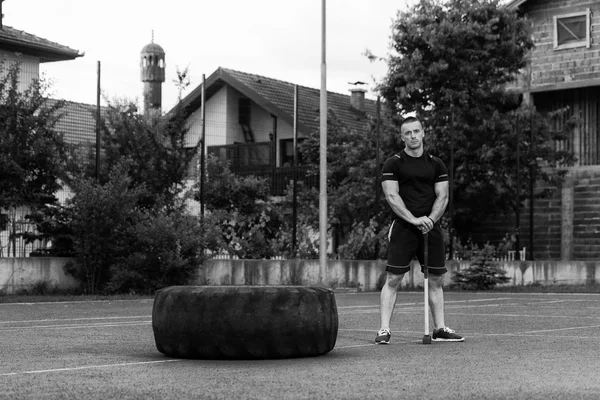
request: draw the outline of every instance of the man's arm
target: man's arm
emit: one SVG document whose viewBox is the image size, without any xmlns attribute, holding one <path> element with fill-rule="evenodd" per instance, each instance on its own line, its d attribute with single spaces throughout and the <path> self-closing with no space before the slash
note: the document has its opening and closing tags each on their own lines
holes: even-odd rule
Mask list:
<svg viewBox="0 0 600 400">
<path fill-rule="evenodd" d="M 435 183 L 434 187 L 436 198 L 432 207 L 432 210 L 429 216 L 435 223 L 441 218 L 444 213 L 448 203 L 449 184 L 448 181 L 444 181 Z"/>
<path fill-rule="evenodd" d="M 401 197 L 398 192 L 399 190 L 398 182 L 394 180 L 382 181 L 382 187 L 386 200 L 396 215 L 408 222 L 418 227 L 423 227 L 428 231 L 433 228 L 433 222 L 427 217 L 422 217 L 416 218 L 406 207 Z"/>
</svg>

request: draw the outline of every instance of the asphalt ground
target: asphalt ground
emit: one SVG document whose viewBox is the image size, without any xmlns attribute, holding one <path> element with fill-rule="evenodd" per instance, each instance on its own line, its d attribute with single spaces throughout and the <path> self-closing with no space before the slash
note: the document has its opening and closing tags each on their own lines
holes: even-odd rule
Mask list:
<svg viewBox="0 0 600 400">
<path fill-rule="evenodd" d="M 373 345 L 375 333 L 379 326 L 379 293 L 336 294 L 340 326 L 335 349 L 324 356 L 295 359 L 246 361 L 186 360 L 169 358 L 156 351 L 151 324 L 152 299 L 138 300 L 0 304 L 0 399 L 413 399 L 600 399 L 600 294 L 446 293 L 446 324 L 466 337 L 466 342 L 423 344 L 423 294 L 400 292 L 393 318 L 391 344 Z"/>
</svg>

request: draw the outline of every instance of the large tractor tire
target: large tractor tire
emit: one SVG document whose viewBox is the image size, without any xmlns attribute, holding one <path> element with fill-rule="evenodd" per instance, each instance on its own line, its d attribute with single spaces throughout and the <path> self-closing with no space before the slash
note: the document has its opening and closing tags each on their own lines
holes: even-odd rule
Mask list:
<svg viewBox="0 0 600 400">
<path fill-rule="evenodd" d="M 338 313 L 334 294 L 332 290 L 320 287 L 304 286 L 172 286 L 160 290 L 156 293 L 153 306 L 152 323 L 157 350 L 169 357 L 199 359 L 260 359 L 314 356 L 325 354 L 334 348 L 338 330 Z"/>
</svg>

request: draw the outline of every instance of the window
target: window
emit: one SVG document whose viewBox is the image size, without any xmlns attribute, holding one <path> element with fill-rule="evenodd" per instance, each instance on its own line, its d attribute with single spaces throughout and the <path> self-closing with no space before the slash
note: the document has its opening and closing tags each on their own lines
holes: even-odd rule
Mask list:
<svg viewBox="0 0 600 400">
<path fill-rule="evenodd" d="M 280 142 L 280 152 L 281 166 L 293 166 L 294 158 L 293 143 L 293 139 L 281 139 Z M 297 153 L 297 159 L 298 165 L 302 165 L 303 163 L 302 155 L 298 148 Z M 299 145 L 305 138 L 297 138 L 297 144 Z"/>
<path fill-rule="evenodd" d="M 250 99 L 246 98 L 239 98 L 238 102 L 238 106 L 239 124 L 244 125 L 250 125 L 251 107 L 251 103 Z"/>
<path fill-rule="evenodd" d="M 590 10 L 588 9 L 583 12 L 567 14 L 554 17 L 554 49 L 565 49 L 579 47 L 585 47 L 589 48 L 591 43 L 590 36 Z"/>
</svg>

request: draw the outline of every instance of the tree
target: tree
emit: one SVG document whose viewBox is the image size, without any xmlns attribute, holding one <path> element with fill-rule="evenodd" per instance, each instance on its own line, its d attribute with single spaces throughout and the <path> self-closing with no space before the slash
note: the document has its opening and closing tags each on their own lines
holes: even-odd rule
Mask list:
<svg viewBox="0 0 600 400">
<path fill-rule="evenodd" d="M 456 217 L 455 227 L 460 233 L 467 234 L 471 223 L 491 214 L 504 212 L 516 209 L 515 195 L 517 187 L 516 153 L 519 146 L 520 164 L 523 168 L 522 191 L 530 180 L 524 176 L 531 173 L 534 179 L 559 180 L 563 172 L 546 173 L 544 169 L 568 166 L 573 162 L 572 153 L 555 150 L 554 141 L 564 139 L 572 126 L 568 123 L 557 130 L 550 129 L 549 116 L 541 115 L 532 108 L 520 109 L 521 97 L 506 88 L 527 62 L 527 55 L 533 46 L 528 23 L 513 12 L 499 5 L 498 0 L 450 0 L 443 3 L 435 0 L 422 0 L 408 11 L 399 13 L 393 27 L 392 53 L 387 59 L 389 72 L 379 86 L 379 90 L 393 111 L 399 115 L 414 112 L 425 122 L 427 149 L 444 160 L 449 167 L 449 159 L 454 158 L 454 171 L 453 194 Z M 529 135 L 527 121 L 534 121 L 535 135 Z"/>
<path fill-rule="evenodd" d="M 205 193 L 204 197 L 208 214 L 220 231 L 220 236 L 213 246 L 213 250 L 224 248 L 231 254 L 240 258 L 251 259 L 271 258 L 282 253 L 284 247 L 282 233 L 287 230 L 281 208 L 277 203 L 270 198 L 270 189 L 266 179 L 252 176 L 245 177 L 236 175 L 231 172 L 227 163 L 213 156 L 209 156 L 207 162 L 207 172 L 208 178 L 204 187 Z M 199 183 L 196 187 L 195 199 L 199 200 Z"/>
<path fill-rule="evenodd" d="M 197 153 L 199 143 L 188 143 L 186 137 L 189 131 L 183 109 L 179 102 L 172 112 L 163 115 L 157 110 L 151 110 L 144 115 L 138 112 L 138 107 L 134 102 L 124 99 L 116 99 L 110 102 L 101 118 L 101 157 L 99 173 L 99 183 L 106 183 L 110 175 L 110 171 L 125 160 L 127 162 L 132 186 L 145 185 L 146 195 L 140 199 L 140 206 L 150 209 L 155 206 L 171 208 L 179 203 L 186 190 L 186 181 L 191 164 Z M 89 147 L 86 161 L 81 155 L 81 150 L 73 156 L 70 172 L 72 177 L 82 175 L 93 178 L 96 174 L 95 145 Z M 179 92 L 179 100 L 189 84 L 187 69 L 183 71 L 176 70 L 178 78 L 175 82 Z"/>
<path fill-rule="evenodd" d="M 377 140 L 374 128 L 376 121 L 370 121 L 369 133 L 365 134 L 349 128 L 339 121 L 334 112 L 330 111 L 328 115 L 327 183 L 328 205 L 328 220 L 332 230 L 337 239 L 337 243 L 349 241 L 343 249 L 345 255 L 352 257 L 369 258 L 378 258 L 381 248 L 376 234 L 365 242 L 365 238 L 352 238 L 353 233 L 361 234 L 367 225 L 369 231 L 384 230 L 389 221 L 390 211 L 383 197 L 375 194 L 381 190 L 379 179 L 379 169 L 376 163 Z M 309 173 L 319 175 L 319 152 L 320 140 L 318 131 L 312 131 L 300 145 L 300 150 L 309 168 Z M 318 189 L 299 189 L 301 214 L 306 215 L 306 222 L 318 230 Z M 394 135 L 386 124 L 382 124 L 381 141 L 386 149 L 398 150 Z M 391 156 L 386 151 L 382 157 Z"/>
<path fill-rule="evenodd" d="M 197 144 L 188 148 L 185 137 L 188 130 L 182 114 L 178 113 L 151 118 L 138 113 L 137 107 L 134 103 L 126 101 L 115 101 L 109 105 L 102 126 L 100 182 L 106 182 L 110 170 L 124 159 L 128 161 L 132 185 L 145 185 L 148 195 L 141 199 L 141 205 L 148 208 L 161 204 L 167 207 L 172 207 L 185 189 L 184 184 L 189 166 L 197 151 Z M 87 162 L 86 176 L 95 176 L 95 162 Z"/>
<path fill-rule="evenodd" d="M 112 169 L 105 184 L 96 182 L 94 178 L 76 178 L 72 183 L 72 188 L 75 194 L 68 202 L 68 225 L 71 231 L 77 263 L 66 269 L 81 282 L 84 292 L 92 294 L 104 289 L 110 280 L 111 267 L 120 259 L 131 253 L 127 248 L 126 244 L 130 241 L 129 234 L 131 227 L 137 225 L 143 216 L 138 207 L 140 197 L 144 195 L 144 189 L 140 187 L 133 187 L 128 172 L 126 164 L 122 163 Z"/>
<path fill-rule="evenodd" d="M 59 178 L 63 177 L 67 158 L 67 146 L 62 137 L 54 128 L 61 115 L 60 111 L 65 102 L 60 101 L 50 103 L 45 94 L 49 86 L 42 80 L 34 80 L 25 91 L 19 91 L 20 64 L 7 65 L 0 62 L 0 172 L 0 209 L 8 210 L 14 257 L 15 253 L 15 243 L 17 236 L 22 235 L 16 229 L 17 209 L 23 209 L 26 215 L 38 209 L 58 203 L 55 194 L 60 187 Z"/>
<path fill-rule="evenodd" d="M 452 286 L 464 290 L 490 290 L 494 288 L 498 285 L 508 283 L 511 279 L 507 276 L 507 272 L 498 265 L 494 260 L 495 254 L 495 250 L 493 246 L 486 244 L 482 248 L 474 247 L 472 260 L 468 268 L 454 272 L 452 276 Z"/>
</svg>

